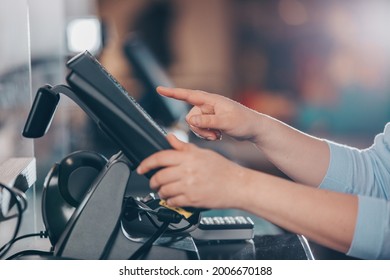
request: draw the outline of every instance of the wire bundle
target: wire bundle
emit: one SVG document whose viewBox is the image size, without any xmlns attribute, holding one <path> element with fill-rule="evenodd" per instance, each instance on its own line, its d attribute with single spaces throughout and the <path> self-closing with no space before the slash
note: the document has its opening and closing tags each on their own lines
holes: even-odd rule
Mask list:
<svg viewBox="0 0 390 280">
<path fill-rule="evenodd" d="M 17 236 L 19 232 L 21 224 L 23 211 L 24 212 L 26 210 L 27 206 L 27 200 L 24 193 L 23 193 L 16 188 L 11 188 L 7 186 L 4 184 L 0 183 L 0 189 L 2 192 L 7 191 L 11 196 L 12 201 L 15 201 L 17 210 L 17 213 L 8 216 L 4 215 L 0 210 L 0 222 L 16 218 L 17 220 L 14 232 L 10 241 L 3 245 L 0 249 L 0 259 L 2 259 L 9 250 L 14 242 L 17 240 Z"/>
</svg>

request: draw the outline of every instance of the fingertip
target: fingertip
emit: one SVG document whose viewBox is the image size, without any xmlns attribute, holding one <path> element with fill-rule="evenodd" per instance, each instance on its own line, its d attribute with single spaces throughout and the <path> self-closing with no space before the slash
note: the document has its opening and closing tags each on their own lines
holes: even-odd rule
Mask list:
<svg viewBox="0 0 390 280">
<path fill-rule="evenodd" d="M 212 134 L 208 135 L 204 138 L 209 141 L 213 141 L 217 140 L 217 138 L 215 134 Z"/>
<path fill-rule="evenodd" d="M 174 200 L 173 198 L 166 198 L 165 201 L 167 205 L 167 206 L 172 207 L 176 207 L 178 206 L 174 203 L 173 199 Z"/>
<path fill-rule="evenodd" d="M 154 191 L 156 190 L 158 186 L 157 187 L 156 181 L 154 177 L 155 176 L 152 176 L 149 181 L 149 187 Z"/>
<path fill-rule="evenodd" d="M 163 86 L 157 86 L 156 89 L 156 91 L 160 94 L 167 90 L 167 88 Z"/>
<path fill-rule="evenodd" d="M 177 138 L 174 134 L 168 134 L 167 137 L 168 141 L 172 146 L 174 149 L 178 150 L 182 150 L 184 148 L 185 142 L 183 142 Z"/>
<path fill-rule="evenodd" d="M 167 136 L 168 140 L 174 140 L 172 141 L 177 140 L 177 137 L 172 133 L 168 133 Z"/>
<path fill-rule="evenodd" d="M 172 207 L 174 207 L 170 204 L 172 204 L 171 201 L 172 200 L 168 198 L 164 200 L 166 201 L 165 202 L 167 206 Z"/>
<path fill-rule="evenodd" d="M 168 87 L 159 85 L 159 86 L 156 87 L 156 90 L 164 90 L 168 89 Z"/>
<path fill-rule="evenodd" d="M 180 141 L 178 139 L 174 134 L 170 133 L 167 135 L 167 140 L 169 141 L 171 145 L 174 145 Z"/>
<path fill-rule="evenodd" d="M 138 166 L 136 170 L 136 172 L 140 175 L 144 174 L 143 173 L 143 168 L 140 166 Z"/>
</svg>

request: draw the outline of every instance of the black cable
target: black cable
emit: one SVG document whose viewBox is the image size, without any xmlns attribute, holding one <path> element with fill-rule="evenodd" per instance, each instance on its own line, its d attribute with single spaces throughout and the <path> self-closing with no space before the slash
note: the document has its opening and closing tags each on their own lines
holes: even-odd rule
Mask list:
<svg viewBox="0 0 390 280">
<path fill-rule="evenodd" d="M 181 228 L 174 229 L 170 229 L 169 232 L 172 233 L 180 233 L 185 231 L 192 227 L 193 225 L 189 223 L 188 225 Z"/>
<path fill-rule="evenodd" d="M 152 217 L 151 214 L 152 214 L 158 217 L 164 211 L 158 211 L 151 209 L 149 209 L 147 205 L 146 205 L 140 201 L 133 199 L 135 198 L 130 197 L 131 201 L 131 202 L 135 204 L 132 208 L 140 210 L 143 210 L 143 212 L 148 219 L 155 228 L 157 229 L 160 227 Z M 169 233 L 180 233 L 185 231 L 189 229 L 193 226 L 190 222 L 189 224 L 181 228 L 171 229 L 169 229 Z M 166 208 L 163 208 L 159 210 L 162 210 L 167 209 L 167 212 L 169 212 L 168 216 L 172 217 L 172 210 L 170 210 Z M 180 219 L 183 217 L 180 213 Z"/>
<path fill-rule="evenodd" d="M 157 229 L 150 238 L 133 253 L 128 259 L 133 260 L 139 259 L 143 256 L 150 250 L 154 243 L 168 228 L 170 224 L 177 224 L 183 219 L 183 215 L 180 214 L 170 209 L 164 207 L 157 210 L 153 210 L 149 208 L 143 203 L 132 198 L 129 198 L 125 203 L 125 211 L 133 209 L 140 212 L 143 212 L 149 220 L 153 226 L 157 228 Z M 190 222 L 189 224 L 183 227 L 175 229 L 169 229 L 169 233 L 179 233 L 189 229 L 193 226 Z M 160 226 L 155 222 L 151 215 L 155 215 L 159 221 L 163 224 Z M 129 215 L 132 219 L 133 215 Z M 126 213 L 125 216 L 129 217 Z"/>
<path fill-rule="evenodd" d="M 14 254 L 7 258 L 6 260 L 12 260 L 18 258 L 22 256 L 34 255 L 43 256 L 53 256 L 53 252 L 49 251 L 31 250 L 24 250 L 26 251 L 21 251 Z"/>
<path fill-rule="evenodd" d="M 189 229 L 194 226 L 190 223 L 187 223 L 189 224 L 180 228 L 170 229 L 169 228 L 169 233 L 180 233 L 185 231 Z M 154 220 L 149 213 L 145 211 L 145 214 L 148 219 L 154 227 L 158 229 L 159 227 L 159 226 Z"/>
<path fill-rule="evenodd" d="M 12 241 L 16 238 L 19 232 L 21 224 L 22 218 L 22 214 L 24 210 L 27 206 L 27 201 L 25 198 L 23 193 L 20 193 L 12 189 L 1 183 L 0 182 L 0 187 L 3 189 L 7 190 L 15 201 L 18 212 L 17 216 L 12 216 L 17 218 L 17 221 L 13 236 L 11 239 L 11 241 L 7 243 L 0 248 L 0 259 L 2 259 L 10 249 L 13 243 Z M 22 202 L 24 203 L 25 207 L 22 207 Z"/>
<path fill-rule="evenodd" d="M 42 238 L 47 238 L 48 236 L 48 232 L 46 231 L 42 231 L 38 233 L 25 234 L 27 235 L 20 236 L 11 240 L 0 249 L 2 249 L 7 246 L 11 246 L 16 242 L 20 240 L 25 238 L 34 237 L 38 236 Z"/>
<path fill-rule="evenodd" d="M 165 232 L 168 227 L 170 223 L 169 221 L 165 221 L 151 237 L 141 246 L 129 257 L 129 260 L 136 260 L 147 253 L 150 249 L 155 241 Z"/>
<path fill-rule="evenodd" d="M 151 214 L 151 213 L 144 211 L 145 216 L 146 216 L 153 226 L 157 229 L 160 227 L 155 221 L 152 217 Z"/>
<path fill-rule="evenodd" d="M 153 225 L 153 226 L 157 227 L 157 230 L 144 245 L 140 247 L 137 251 L 140 251 L 140 253 L 135 252 L 130 258 L 134 256 L 134 257 L 139 258 L 138 254 L 144 253 L 148 251 L 152 245 L 154 241 L 158 239 L 166 230 L 170 223 L 177 223 L 182 219 L 182 215 L 168 209 L 161 209 L 157 211 L 148 208 L 142 203 L 131 198 L 125 202 L 117 221 L 112 231 L 108 240 L 105 245 L 102 253 L 98 259 L 108 259 L 109 255 L 112 248 L 121 225 L 122 218 L 124 213 L 130 208 L 136 209 L 138 211 L 142 211 Z M 151 214 L 155 215 L 159 221 L 164 222 L 162 226 L 158 226 L 151 216 Z"/>
<path fill-rule="evenodd" d="M 27 199 L 25 196 L 25 194 L 16 188 L 11 188 L 1 183 L 0 184 L 0 188 L 7 190 L 11 195 L 13 200 L 20 203 L 21 207 L 21 212 L 23 212 L 26 210 L 27 206 Z M 0 221 L 4 221 L 12 219 L 16 217 L 20 214 L 19 212 L 13 215 L 8 216 L 4 216 L 1 214 L 3 214 L 0 210 Z"/>
</svg>

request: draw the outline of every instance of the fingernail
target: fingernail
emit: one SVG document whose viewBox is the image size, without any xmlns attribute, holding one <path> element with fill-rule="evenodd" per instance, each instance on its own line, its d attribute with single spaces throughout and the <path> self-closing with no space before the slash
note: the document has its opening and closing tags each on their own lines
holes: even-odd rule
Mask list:
<svg viewBox="0 0 390 280">
<path fill-rule="evenodd" d="M 136 171 L 138 174 L 142 174 L 142 168 L 140 167 L 139 166 L 136 170 Z"/>
</svg>

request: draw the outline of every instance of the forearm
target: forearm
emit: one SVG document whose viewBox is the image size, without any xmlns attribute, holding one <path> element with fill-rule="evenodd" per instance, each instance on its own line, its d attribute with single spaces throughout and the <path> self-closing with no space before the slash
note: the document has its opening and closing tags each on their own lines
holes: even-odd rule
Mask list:
<svg viewBox="0 0 390 280">
<path fill-rule="evenodd" d="M 325 175 L 329 164 L 330 154 L 328 144 L 323 140 L 313 137 L 295 129 L 282 122 L 263 114 L 259 114 L 257 123 L 258 125 L 253 127 L 255 136 L 252 140 L 256 145 L 274 165 L 295 181 L 311 186 L 318 186 L 321 182 Z"/>
<path fill-rule="evenodd" d="M 232 207 L 241 209 L 262 217 L 267 220 L 288 230 L 306 236 L 306 237 L 323 245 L 342 252 L 347 252 L 352 241 L 354 232 L 358 206 L 358 201 L 356 196 L 349 195 L 318 189 L 312 188 L 273 176 L 266 174 L 249 170 L 245 180 L 238 191 L 232 203 Z"/>
</svg>

